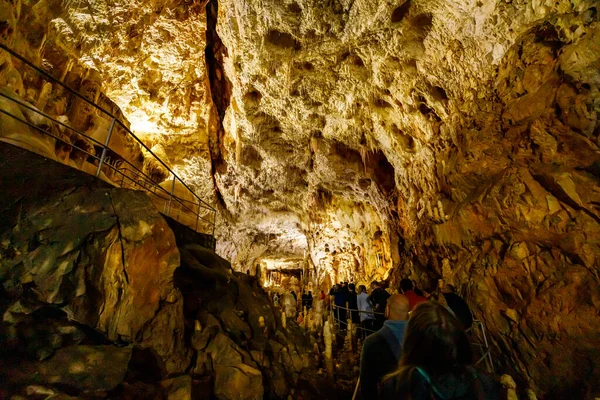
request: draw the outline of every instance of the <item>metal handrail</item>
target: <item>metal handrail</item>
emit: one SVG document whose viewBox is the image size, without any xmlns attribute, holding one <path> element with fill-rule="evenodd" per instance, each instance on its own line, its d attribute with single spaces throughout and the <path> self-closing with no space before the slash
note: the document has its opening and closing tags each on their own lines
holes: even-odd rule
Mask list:
<svg viewBox="0 0 600 400">
<path fill-rule="evenodd" d="M 0 113 L 2 113 L 52 138 L 70 146 L 97 160 L 101 160 L 102 158 L 83 149 L 58 137 L 36 125 L 22 119 L 3 109 L 0 109 Z M 121 171 L 128 170 L 138 174 L 138 180 L 139 178 L 139 174 L 143 175 L 142 178 L 146 181 L 152 183 L 152 186 L 159 189 L 168 194 L 166 190 L 159 185 L 156 184 L 148 177 L 144 173 L 140 171 L 126 160 L 122 160 L 137 169 L 133 170 L 128 168 L 120 168 L 118 169 L 107 163 L 103 165 L 112 169 L 116 172 L 122 174 L 122 180 L 121 187 L 125 177 L 137 184 L 140 183 L 127 176 Z M 88 138 L 98 144 L 99 142 L 66 125 L 46 114 L 40 112 L 39 114 L 54 122 L 59 123 L 84 137 Z M 0 92 L 0 96 L 14 101 L 22 105 L 27 106 L 16 99 L 15 99 Z M 194 212 L 182 202 L 186 201 L 190 201 L 180 199 L 176 196 L 173 196 L 174 199 L 192 212 Z M 31 110 L 37 112 L 34 108 L 28 107 Z M 107 157 L 105 153 L 103 157 Z"/>
<path fill-rule="evenodd" d="M 100 157 L 87 151 L 56 136 L 51 133 L 46 131 L 38 126 L 20 118 L 3 109 L 0 109 L 0 113 L 4 114 L 52 138 L 76 149 L 87 155 L 87 156 L 100 161 L 107 154 L 103 151 L 103 156 Z M 171 195 L 170 200 L 174 200 L 183 206 L 187 210 L 197 216 L 196 231 L 199 218 L 213 226 L 214 222 L 202 217 L 184 204 L 182 199 Z M 106 162 L 104 166 L 113 170 L 114 172 L 122 175 L 121 186 L 123 188 L 124 178 L 128 179 L 134 183 L 139 185 L 139 182 L 124 174 L 121 169 L 118 169 Z M 166 191 L 167 190 L 156 184 L 148 177 L 144 173 L 140 171 L 127 160 L 123 159 L 123 161 L 137 169 L 133 172 L 144 175 L 146 181 L 151 182 L 153 187 L 157 188 L 167 194 L 170 193 Z M 87 138 L 90 138 L 75 129 L 62 124 L 77 133 Z M 18 102 L 14 98 L 5 95 L 0 92 L 0 96 Z M 46 116 L 50 121 L 61 123 L 50 116 Z M 95 175 L 99 178 L 99 172 Z M 37 111 L 37 110 L 29 108 L 33 111 Z M 40 115 L 44 115 L 42 112 Z M 145 188 L 147 191 L 151 191 Z M 90 139 L 94 141 L 91 137 Z M 151 193 L 156 194 L 156 192 Z"/>
<path fill-rule="evenodd" d="M 125 168 L 119 168 L 119 170 L 124 171 L 129 171 L 135 174 L 138 178 L 139 179 L 144 181 L 152 186 L 156 186 L 156 184 L 148 177 L 137 169 Z M 179 197 L 175 196 L 174 197 L 179 199 L 181 203 L 189 203 L 193 205 L 199 205 L 192 201 L 185 199 L 177 198 Z M 208 207 L 202 203 L 203 204 L 198 204 L 203 208 L 212 211 L 215 209 Z M 166 190 L 158 185 L 161 189 L 167 193 Z"/>
<path fill-rule="evenodd" d="M 179 180 L 182 185 L 186 188 L 199 200 L 207 206 L 212 209 L 212 207 L 197 196 L 173 171 L 157 156 L 117 117 L 110 112 L 69 87 L 58 79 L 53 77 L 50 73 L 38 67 L 22 56 L 2 43 L 0 43 L 0 48 L 6 51 L 13 56 L 39 73 L 43 75 L 52 81 L 65 89 L 75 96 L 79 98 L 100 111 L 108 116 L 121 126 L 131 136 L 172 174 Z"/>
<path fill-rule="evenodd" d="M 0 96 L 10 100 L 24 107 L 85 138 L 102 149 L 100 157 L 90 153 L 48 132 L 36 125 L 23 120 L 5 110 L 0 110 L 4 114 L 9 116 L 44 134 L 70 146 L 99 161 L 95 177 L 100 177 L 102 166 L 106 166 L 117 173 L 122 175 L 121 187 L 125 180 L 125 173 L 105 162 L 109 152 L 118 156 L 121 161 L 131 166 L 134 170 L 128 168 L 124 170 L 134 171 L 136 178 L 141 178 L 145 183 L 169 195 L 168 206 L 166 210 L 167 215 L 170 216 L 171 204 L 173 200 L 191 213 L 196 216 L 196 223 L 195 230 L 198 230 L 198 222 L 200 218 L 212 226 L 212 235 L 214 235 L 216 220 L 216 210 L 198 196 L 155 154 L 120 120 L 113 114 L 69 87 L 46 71 L 38 67 L 2 43 L 0 43 L 0 49 L 4 50 L 23 63 L 66 90 L 73 95 L 87 103 L 111 118 L 110 127 L 104 144 L 95 139 L 62 122 L 21 100 L 0 92 Z M 109 147 L 110 140 L 116 124 L 120 125 L 125 131 L 130 136 L 140 145 L 157 161 L 173 176 L 170 193 L 125 158 Z M 174 195 L 175 181 L 179 181 L 182 186 L 197 200 L 197 204 L 193 201 L 182 199 Z M 212 221 L 200 216 L 200 208 L 207 209 L 213 216 Z M 137 184 L 145 190 L 157 195 L 155 191 L 149 190 L 146 186 L 128 177 L 126 178 Z M 197 213 L 184 204 L 189 203 L 199 207 Z M 117 183 L 111 181 L 116 187 Z"/>
<path fill-rule="evenodd" d="M 471 342 L 469 343 L 472 345 L 478 346 L 482 348 L 483 352 L 482 356 L 473 365 L 477 365 L 485 360 L 487 365 L 488 371 L 492 373 L 493 367 L 493 362 L 483 322 L 479 320 L 473 320 L 473 324 L 469 328 L 465 330 L 466 334 L 473 331 L 475 334 L 477 329 L 479 326 L 482 336 L 483 343 Z M 348 308 L 331 304 L 332 311 L 337 308 L 352 312 L 373 314 L 384 315 L 383 313 L 371 312 Z M 376 331 L 357 325 L 353 325 L 355 329 L 373 333 Z M 341 324 L 346 323 L 346 321 L 342 321 L 336 317 L 336 313 L 333 313 L 333 318 L 336 325 L 341 326 Z"/>
<path fill-rule="evenodd" d="M 352 309 L 332 304 L 332 310 L 339 309 L 343 309 L 347 311 L 354 312 L 359 313 L 357 314 L 364 313 L 374 315 L 386 315 L 383 313 L 371 311 L 363 311 L 356 309 Z M 336 317 L 336 313 L 333 313 L 333 319 L 337 326 L 340 326 L 347 323 L 346 321 L 342 321 L 338 318 Z M 362 326 L 354 324 L 353 326 L 358 330 L 362 330 L 366 332 L 374 333 L 377 332 L 377 331 L 362 327 Z"/>
<path fill-rule="evenodd" d="M 377 315 L 385 315 L 385 313 L 378 312 L 372 311 L 364 311 L 356 309 L 352 309 L 340 306 L 333 304 L 332 307 L 334 308 L 345 309 L 345 310 L 359 313 L 363 313 Z"/>
</svg>

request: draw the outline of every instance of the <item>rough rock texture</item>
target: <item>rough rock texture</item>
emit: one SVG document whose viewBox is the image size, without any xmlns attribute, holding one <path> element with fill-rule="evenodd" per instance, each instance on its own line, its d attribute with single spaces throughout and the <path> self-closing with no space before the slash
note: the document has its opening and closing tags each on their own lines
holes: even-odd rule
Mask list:
<svg viewBox="0 0 600 400">
<path fill-rule="evenodd" d="M 189 362 L 183 341 L 182 297 L 173 285 L 173 273 L 179 265 L 179 254 L 173 233 L 147 197 L 143 193 L 119 189 L 82 187 L 46 193 L 46 198 L 42 201 L 23 196 L 12 207 L 20 210 L 18 221 L 5 220 L 2 233 L 2 283 L 10 302 L 4 310 L 4 321 L 13 325 L 15 345 L 26 343 L 36 352 L 30 355 L 40 359 L 48 358 L 62 341 L 60 333 L 56 337 L 57 343 L 33 343 L 19 336 L 18 326 L 24 321 L 26 326 L 34 323 L 36 315 L 50 309 L 69 320 L 88 327 L 112 342 L 137 343 L 152 348 L 165 363 L 164 368 L 171 373 L 184 371 Z M 8 177 L 3 175 L 3 183 L 15 193 L 19 184 L 23 194 L 26 183 L 17 178 L 13 185 Z M 27 329 L 45 329 L 34 324 Z M 80 183 L 86 182 L 87 177 L 81 177 Z"/>
<path fill-rule="evenodd" d="M 360 282 L 391 276 L 392 283 L 407 275 L 429 290 L 439 277 L 456 284 L 491 331 L 499 367 L 512 372 L 539 393 L 558 398 L 599 395 L 600 371 L 593 361 L 598 359 L 600 219 L 599 93 L 600 21 L 596 0 L 476 1 L 274 0 L 254 1 L 224 0 L 207 4 L 179 2 L 122 2 L 110 7 L 101 1 L 77 2 L 2 3 L 2 13 L 14 12 L 0 32 L 50 67 L 67 69 L 68 59 L 95 66 L 110 96 L 125 112 L 139 132 L 162 134 L 146 137 L 149 144 L 161 143 L 178 171 L 194 182 L 194 188 L 221 207 L 218 251 L 238 269 L 268 278 L 267 269 L 301 270 L 316 286 L 351 277 Z M 9 67 L 2 75 L 6 83 L 19 80 Z M 239 324 L 230 313 L 224 317 L 232 327 Z M 219 283 L 222 275 L 211 271 L 210 278 Z M 67 80 L 85 75 L 67 72 Z"/>
<path fill-rule="evenodd" d="M 159 158 L 181 175 L 180 166 L 192 164 L 197 175 L 210 176 L 211 159 L 208 147 L 208 125 L 218 122 L 218 113 L 213 107 L 204 60 L 206 19 L 203 2 L 185 3 L 174 1 L 108 3 L 104 1 L 58 0 L 26 2 L 0 2 L 1 42 L 102 108 L 98 109 L 84 101 L 4 51 L 0 51 L 0 109 L 10 113 L 22 122 L 2 113 L 0 117 L 0 141 L 15 144 L 78 169 L 95 174 L 114 115 L 119 122 L 114 125 L 100 178 L 115 185 L 139 189 L 131 179 L 144 174 L 158 185 L 170 177 L 170 173 L 154 156 Z M 214 192 L 210 178 L 202 185 L 193 185 L 203 199 L 213 203 Z M 197 200 L 178 181 L 175 194 L 195 209 Z M 196 227 L 196 216 L 187 218 L 184 211 L 177 219 L 190 227 Z M 127 132 L 128 127 L 140 137 L 155 156 L 151 154 Z M 157 204 L 166 204 L 164 193 L 155 198 Z M 179 202 L 170 206 L 172 213 L 179 213 Z M 212 227 L 199 225 L 199 230 L 212 233 Z M 172 186 L 170 181 L 162 186 L 169 192 Z M 178 38 L 177 45 L 166 46 L 174 38 Z M 43 112 L 59 122 L 42 116 L 36 112 Z M 164 149 L 180 149 L 175 154 Z"/>
<path fill-rule="evenodd" d="M 65 393 L 86 398 L 133 399 L 248 399 L 281 398 L 295 392 L 309 398 L 322 398 L 314 359 L 308 359 L 313 346 L 308 336 L 292 321 L 283 329 L 279 311 L 274 310 L 257 279 L 232 270 L 231 265 L 212 251 L 195 243 L 190 233 L 175 235 L 172 230 L 186 229 L 171 220 L 170 227 L 144 193 L 123 189 L 114 189 L 88 175 L 6 144 L 0 144 L 0 175 L 6 195 L 0 201 L 0 311 L 3 317 L 0 323 L 0 380 L 6 383 L 0 390 L 0 398 L 16 395 L 60 395 Z M 30 157 L 30 169 L 13 173 L 11 166 L 22 157 Z M 45 174 L 62 177 L 53 182 Z"/>
<path fill-rule="evenodd" d="M 390 2 L 360 0 L 317 3 L 311 1 L 221 2 L 219 32 L 230 53 L 225 70 L 234 87 L 226 126 L 237 151 L 230 154 L 228 173 L 220 177 L 229 209 L 255 220 L 258 207 L 265 230 L 277 225 L 287 227 L 278 233 L 286 244 L 294 231 L 278 221 L 297 221 L 296 235 L 306 234 L 309 258 L 320 281 L 324 269 L 333 278 L 345 278 L 345 271 L 358 273 L 358 281 L 381 276 L 394 264 L 394 281 L 410 274 L 427 290 L 441 277 L 459 287 L 491 330 L 501 366 L 514 372 L 538 392 L 559 398 L 571 395 L 590 396 L 599 392 L 597 329 L 600 324 L 599 242 L 599 146 L 600 76 L 598 67 L 600 28 L 597 3 L 591 1 L 489 2 L 416 1 Z M 284 252 L 267 244 L 250 245 L 248 254 Z"/>
<path fill-rule="evenodd" d="M 252 399 L 284 397 L 302 382 L 311 382 L 303 394 L 309 398 L 318 395 L 314 388 L 318 386 L 314 371 L 314 360 L 309 357 L 312 344 L 295 322 L 289 322 L 286 328 L 282 328 L 280 310 L 274 310 L 255 278 L 233 271 L 229 263 L 204 248 L 194 244 L 187 244 L 180 247 L 182 264 L 175 274 L 176 283 L 183 293 L 186 319 L 191 336 L 191 343 L 195 352 L 193 370 L 195 374 L 214 373 L 215 395 L 221 399 Z"/>
</svg>

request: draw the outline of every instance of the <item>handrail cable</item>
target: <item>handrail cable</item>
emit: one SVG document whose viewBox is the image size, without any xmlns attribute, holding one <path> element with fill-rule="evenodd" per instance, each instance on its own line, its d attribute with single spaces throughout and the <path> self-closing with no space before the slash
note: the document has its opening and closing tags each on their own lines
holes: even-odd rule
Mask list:
<svg viewBox="0 0 600 400">
<path fill-rule="evenodd" d="M 54 77 L 46 71 L 38 67 L 25 58 L 8 47 L 4 44 L 0 42 L 0 48 L 4 50 L 22 62 L 43 75 L 55 83 L 64 88 L 72 94 L 88 103 L 113 119 L 135 139 L 140 144 L 152 155 L 186 188 L 201 202 L 205 204 L 210 210 L 217 211 L 198 196 L 158 157 L 118 118 L 104 108 L 85 97 L 69 87 L 58 79 Z"/>
<path fill-rule="evenodd" d="M 43 129 L 25 120 L 24 120 L 5 110 L 0 108 L 0 113 L 4 114 L 38 131 L 72 147 L 95 159 L 99 160 L 101 158 L 96 155 L 92 154 L 77 146 L 68 142 L 63 139 L 43 130 Z M 107 163 L 103 164 L 135 183 L 139 183 L 135 181 L 130 177 L 126 176 L 121 170 Z M 175 200 L 192 213 L 195 212 L 182 202 L 182 200 L 175 196 L 172 196 Z M 197 217 L 211 224 L 214 223 L 213 222 L 197 214 Z M 168 195 L 168 191 L 160 186 L 155 184 L 154 187 L 158 187 L 162 191 Z M 3 95 L 0 91 L 0 96 L 14 100 L 11 97 Z M 60 122 L 50 117 L 47 118 L 55 122 Z M 78 131 L 69 127 L 69 128 L 78 133 Z M 138 170 L 136 171 L 142 174 L 144 173 Z M 129 161 L 123 160 L 129 164 Z M 126 171 L 131 169 L 122 169 Z M 84 135 L 84 137 L 88 137 Z"/>
<path fill-rule="evenodd" d="M 469 328 L 465 330 L 465 333 L 476 332 L 476 328 L 479 326 L 483 337 L 483 343 L 469 342 L 473 345 L 481 347 L 483 351 L 482 356 L 473 365 L 478 365 L 485 359 L 489 372 L 492 372 L 493 366 L 493 361 L 491 355 L 491 353 L 485 332 L 485 328 L 483 322 L 479 320 L 473 320 L 473 324 Z M 384 315 L 383 313 L 371 312 L 348 308 L 331 304 L 332 310 L 339 309 L 343 309 L 351 312 L 375 314 Z M 333 315 L 334 321 L 336 325 L 341 326 L 347 322 L 345 321 L 341 321 L 334 311 Z M 376 331 L 354 324 L 353 326 L 358 330 L 362 330 L 373 333 Z"/>
</svg>

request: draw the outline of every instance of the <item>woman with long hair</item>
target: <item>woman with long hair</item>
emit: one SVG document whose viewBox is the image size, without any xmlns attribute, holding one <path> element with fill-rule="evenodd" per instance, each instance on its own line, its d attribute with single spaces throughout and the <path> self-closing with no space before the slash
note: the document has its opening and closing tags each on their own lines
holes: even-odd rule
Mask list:
<svg viewBox="0 0 600 400">
<path fill-rule="evenodd" d="M 499 382 L 472 366 L 472 351 L 466 335 L 459 322 L 449 311 L 437 302 L 421 303 L 412 311 L 405 336 L 402 355 L 398 370 L 385 378 L 380 387 L 380 399 L 441 400 L 490 400 L 501 399 L 503 393 Z"/>
</svg>

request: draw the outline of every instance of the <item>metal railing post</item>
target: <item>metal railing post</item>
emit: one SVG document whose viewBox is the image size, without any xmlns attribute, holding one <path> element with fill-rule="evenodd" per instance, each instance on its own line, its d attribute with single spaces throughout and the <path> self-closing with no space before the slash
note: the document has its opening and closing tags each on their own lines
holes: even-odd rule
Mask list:
<svg viewBox="0 0 600 400">
<path fill-rule="evenodd" d="M 116 120 L 117 119 L 113 118 L 106 138 L 101 156 L 96 174 L 95 176 L 98 178 L 100 176 L 101 170 L 104 160 L 105 159 L 107 150 L 112 134 Z"/>
<path fill-rule="evenodd" d="M 485 327 L 482 321 L 480 325 L 482 333 L 486 351 L 487 353 L 487 357 L 488 367 L 490 371 L 488 372 L 492 372 L 493 368 L 493 363 L 490 350 L 485 331 Z"/>
<path fill-rule="evenodd" d="M 173 178 L 171 190 L 168 204 L 167 211 L 167 216 L 170 216 L 170 212 L 171 204 L 173 196 L 175 184 L 175 180 L 176 178 L 175 174 L 173 174 Z"/>
<path fill-rule="evenodd" d="M 198 208 L 196 222 L 195 227 L 195 231 L 199 230 L 198 229 L 198 226 L 200 210 L 200 199 L 198 199 Z"/>
<path fill-rule="evenodd" d="M 212 233 L 213 238 L 215 234 L 216 220 L 216 210 L 213 210 L 213 220 Z"/>
</svg>

